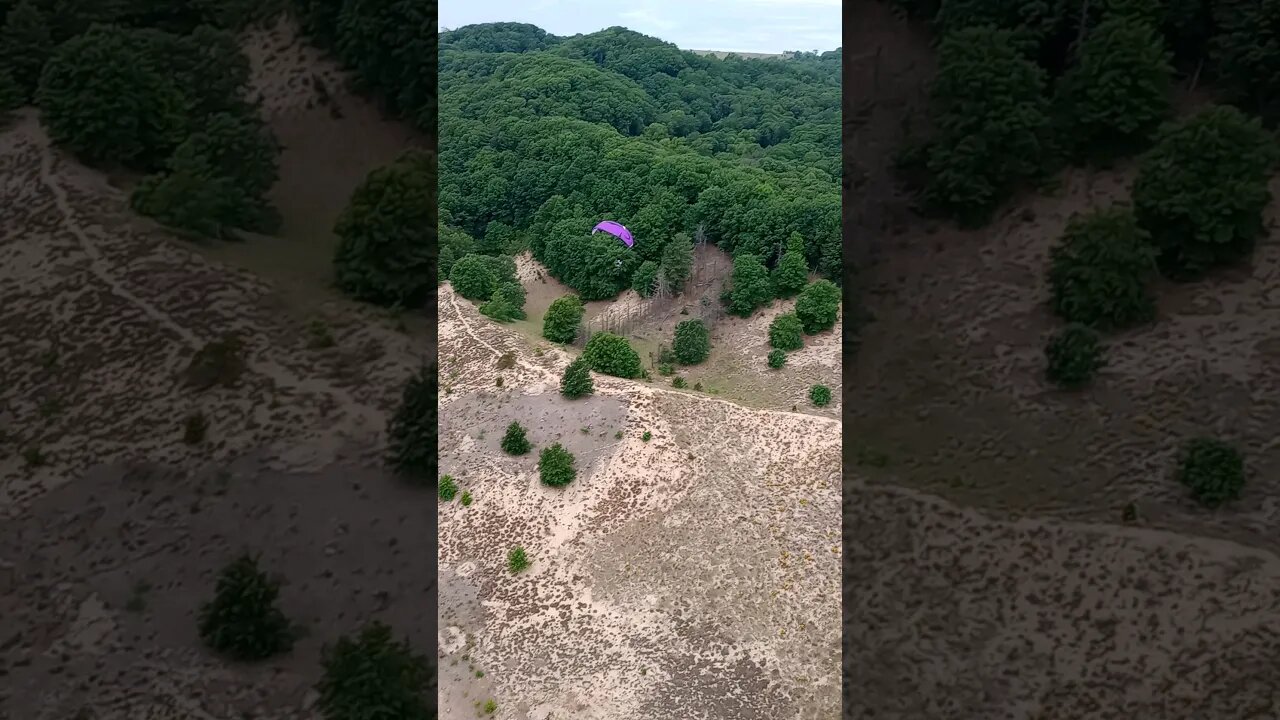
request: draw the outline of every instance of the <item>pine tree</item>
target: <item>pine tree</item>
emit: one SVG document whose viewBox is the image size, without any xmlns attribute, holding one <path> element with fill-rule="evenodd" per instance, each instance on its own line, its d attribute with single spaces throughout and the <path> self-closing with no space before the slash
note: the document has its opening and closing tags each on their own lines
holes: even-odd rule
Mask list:
<svg viewBox="0 0 1280 720">
<path fill-rule="evenodd" d="M 773 283 L 776 295 L 781 298 L 790 297 L 800 292 L 808 281 L 808 267 L 805 259 L 803 238 L 799 233 L 793 232 L 790 236 L 787 249 L 772 274 Z"/>
<path fill-rule="evenodd" d="M 561 385 L 561 392 L 566 398 L 575 399 L 590 394 L 594 391 L 594 386 L 587 363 L 581 356 L 568 365 L 564 372 Z"/>
<path fill-rule="evenodd" d="M 517 422 L 512 422 L 507 428 L 504 436 L 501 441 L 501 447 L 503 451 L 511 455 L 522 455 L 526 453 L 531 449 L 531 445 L 527 438 L 525 429 Z"/>
<path fill-rule="evenodd" d="M 235 560 L 220 572 L 214 599 L 201 607 L 199 617 L 199 635 L 210 648 L 238 660 L 261 660 L 291 649 L 293 639 L 288 621 L 277 606 L 278 585 L 259 569 L 257 560 L 246 553 Z"/>
</svg>

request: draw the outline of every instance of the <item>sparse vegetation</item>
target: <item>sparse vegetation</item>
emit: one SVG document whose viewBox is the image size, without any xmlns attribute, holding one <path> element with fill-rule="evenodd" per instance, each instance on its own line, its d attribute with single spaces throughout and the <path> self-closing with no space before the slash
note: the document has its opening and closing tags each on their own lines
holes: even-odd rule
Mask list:
<svg viewBox="0 0 1280 720">
<path fill-rule="evenodd" d="M 1086 326 L 1079 324 L 1070 324 L 1050 337 L 1045 349 L 1047 363 L 1046 376 L 1049 381 L 1064 389 L 1078 389 L 1088 384 L 1104 364 L 1102 346 L 1098 334 Z"/>
<path fill-rule="evenodd" d="M 389 627 L 375 621 L 364 628 L 354 640 L 344 636 L 331 646 L 325 647 L 322 654 L 323 675 L 317 687 L 320 696 L 317 706 L 325 720 L 374 720 L 385 717 L 401 720 L 429 720 L 435 717 L 433 700 L 428 700 L 428 693 L 435 693 L 428 657 L 414 652 L 407 642 L 394 640 Z"/>
<path fill-rule="evenodd" d="M 467 507 L 471 505 L 473 501 L 473 497 L 469 491 L 464 491 L 461 497 L 460 502 L 462 506 Z"/>
<path fill-rule="evenodd" d="M 512 352 L 508 351 L 500 355 L 496 363 L 496 368 L 499 370 L 506 370 L 514 368 L 516 364 L 516 355 Z"/>
<path fill-rule="evenodd" d="M 575 460 L 573 455 L 559 443 L 555 443 L 541 451 L 538 464 L 539 475 L 542 483 L 552 487 L 564 487 L 576 478 Z"/>
<path fill-rule="evenodd" d="M 673 378 L 671 383 L 674 388 L 681 389 L 685 388 L 687 384 L 685 378 L 677 376 Z"/>
<path fill-rule="evenodd" d="M 511 574 L 517 574 L 528 568 L 531 564 L 524 548 L 519 545 L 510 549 L 507 556 L 507 566 Z"/>
<path fill-rule="evenodd" d="M 278 583 L 270 579 L 259 567 L 257 557 L 245 554 L 234 560 L 219 573 L 214 598 L 201 607 L 199 615 L 199 634 L 204 643 L 213 650 L 237 660 L 246 661 L 262 660 L 287 651 L 293 646 L 293 635 L 289 622 L 277 605 L 279 589 Z"/>
<path fill-rule="evenodd" d="M 1179 481 L 1190 489 L 1194 497 L 1206 507 L 1217 507 L 1227 502 L 1239 499 L 1245 482 L 1243 458 L 1237 449 L 1223 441 L 1211 438 L 1196 438 L 1187 443 L 1182 452 L 1178 472 Z"/>
<path fill-rule="evenodd" d="M 517 456 L 526 454 L 530 451 L 531 445 L 527 438 L 525 429 L 517 422 L 513 422 L 509 424 L 501 441 L 501 447 L 503 451 L 510 455 Z"/>
<path fill-rule="evenodd" d="M 641 437 L 642 441 L 647 443 L 651 440 L 652 436 L 651 432 L 646 430 Z"/>
</svg>

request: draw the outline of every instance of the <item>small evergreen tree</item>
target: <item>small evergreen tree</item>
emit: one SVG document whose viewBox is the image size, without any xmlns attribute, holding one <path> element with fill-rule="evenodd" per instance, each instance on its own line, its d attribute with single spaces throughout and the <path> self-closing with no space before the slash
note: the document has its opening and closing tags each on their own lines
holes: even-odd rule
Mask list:
<svg viewBox="0 0 1280 720">
<path fill-rule="evenodd" d="M 544 315 L 543 328 L 543 337 L 552 342 L 561 343 L 571 343 L 576 337 L 578 328 L 585 311 L 581 299 L 575 295 L 565 295 L 553 301 Z"/>
<path fill-rule="evenodd" d="M 818 280 L 807 285 L 801 293 L 796 303 L 795 314 L 806 334 L 815 334 L 832 328 L 838 318 L 841 295 L 839 287 L 827 280 Z"/>
<path fill-rule="evenodd" d="M 567 485 L 576 478 L 576 470 L 574 466 L 574 457 L 559 442 L 541 450 L 538 466 L 541 482 L 551 487 L 562 487 Z"/>
<path fill-rule="evenodd" d="M 378 720 L 382 718 L 395 718 L 399 720 L 434 720 L 434 689 L 428 656 L 415 653 L 406 641 L 394 641 L 389 626 L 375 622 L 364 628 L 355 639 L 343 636 L 333 645 L 324 648 L 322 654 L 323 677 L 316 687 L 320 697 L 317 706 L 325 720 Z"/>
<path fill-rule="evenodd" d="M 446 474 L 439 479 L 438 486 L 438 495 L 439 499 L 445 502 L 451 502 L 458 492 L 458 486 L 454 478 L 450 475 Z"/>
<path fill-rule="evenodd" d="M 797 316 L 793 313 L 785 313 L 774 318 L 769 327 L 769 341 L 771 346 L 781 351 L 793 351 L 803 348 L 803 327 Z"/>
<path fill-rule="evenodd" d="M 259 567 L 256 557 L 245 554 L 233 561 L 220 572 L 214 598 L 200 607 L 199 620 L 199 634 L 204 643 L 213 650 L 237 660 L 247 661 L 262 660 L 289 650 L 292 646 L 293 638 L 290 624 L 276 604 L 279 588 Z"/>
<path fill-rule="evenodd" d="M 803 238 L 798 232 L 792 232 L 789 238 L 787 249 L 774 269 L 772 278 L 776 296 L 784 298 L 793 296 L 802 290 L 808 281 L 808 267 L 805 259 Z"/>
<path fill-rule="evenodd" d="M 772 369 L 780 369 L 785 365 L 786 359 L 786 353 L 780 349 L 773 349 L 768 353 L 767 360 L 768 367 Z"/>
<path fill-rule="evenodd" d="M 584 349 L 582 357 L 591 369 L 597 372 L 623 378 L 638 378 L 642 373 L 640 358 L 625 338 L 606 332 L 600 332 L 592 336 Z"/>
<path fill-rule="evenodd" d="M 562 377 L 561 392 L 566 398 L 575 399 L 590 394 L 595 390 L 588 363 L 580 356 L 567 366 Z"/>
<path fill-rule="evenodd" d="M 681 364 L 688 365 L 698 364 L 705 360 L 709 354 L 710 348 L 709 333 L 704 323 L 700 320 L 686 320 L 677 324 L 674 334 L 673 351 L 676 358 Z"/>
<path fill-rule="evenodd" d="M 1178 475 L 1180 482 L 1190 488 L 1194 497 L 1208 507 L 1217 507 L 1226 502 L 1239 499 L 1245 482 L 1244 466 L 1241 454 L 1232 446 L 1220 440 L 1209 438 L 1197 438 L 1190 441 L 1183 450 Z"/>
<path fill-rule="evenodd" d="M 633 275 L 632 284 L 632 289 L 636 291 L 641 297 L 649 298 L 653 295 L 659 272 L 659 266 L 657 262 L 647 260 L 642 263 Z"/>
<path fill-rule="evenodd" d="M 511 455 L 517 456 L 526 454 L 531 449 L 531 445 L 527 438 L 525 429 L 517 422 L 511 422 L 507 428 L 501 442 L 501 447 L 504 452 Z"/>
<path fill-rule="evenodd" d="M 1103 350 L 1098 334 L 1086 326 L 1078 324 L 1071 324 L 1052 336 L 1046 345 L 1045 352 L 1047 362 L 1046 377 L 1054 384 L 1065 389 L 1078 389 L 1088 384 L 1103 365 Z"/>
<path fill-rule="evenodd" d="M 529 567 L 531 563 L 524 548 L 519 545 L 510 549 L 507 556 L 507 564 L 509 571 L 513 574 L 518 574 Z"/>
<path fill-rule="evenodd" d="M 1049 274 L 1052 309 L 1063 319 L 1104 330 L 1129 327 L 1154 318 L 1155 305 L 1147 290 L 1148 283 L 1154 273 L 1156 251 L 1147 232 L 1140 228 L 1132 212 L 1124 208 L 1113 208 L 1071 218 L 1060 243 L 1051 250 L 1051 268 Z"/>
<path fill-rule="evenodd" d="M 407 381 L 402 392 L 401 404 L 388 424 L 389 464 L 401 474 L 419 483 L 426 483 L 437 475 L 437 416 L 438 384 L 436 363 L 423 367 Z"/>
<path fill-rule="evenodd" d="M 661 257 L 660 272 L 672 293 L 678 293 L 689 278 L 692 270 L 693 260 L 693 244 L 689 237 L 682 233 L 677 233 L 667 244 L 663 249 Z"/>
<path fill-rule="evenodd" d="M 758 256 L 746 252 L 735 257 L 730 283 L 729 300 L 729 311 L 741 317 L 748 317 L 758 308 L 766 305 L 772 300 L 774 293 L 767 270 Z"/>
<path fill-rule="evenodd" d="M 814 406 L 819 407 L 823 407 L 829 404 L 832 396 L 831 391 L 826 385 L 816 384 L 810 388 L 809 397 Z"/>
<path fill-rule="evenodd" d="M 12 78 L 19 90 L 18 106 L 23 105 L 33 96 L 43 68 L 56 47 L 50 32 L 50 24 L 35 0 L 19 0 L 5 13 L 0 13 L 0 21 L 3 25 L 0 29 L 0 66 L 6 66 L 12 71 Z"/>
</svg>

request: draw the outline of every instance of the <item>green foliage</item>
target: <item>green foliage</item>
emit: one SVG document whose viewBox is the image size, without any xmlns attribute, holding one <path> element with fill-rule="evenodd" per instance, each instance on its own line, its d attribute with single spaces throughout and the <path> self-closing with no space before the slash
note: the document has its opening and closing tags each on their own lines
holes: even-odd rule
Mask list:
<svg viewBox="0 0 1280 720">
<path fill-rule="evenodd" d="M 513 574 L 517 574 L 528 568 L 531 564 L 523 547 L 517 546 L 510 549 L 507 556 L 507 564 L 509 571 Z"/>
<path fill-rule="evenodd" d="M 672 379 L 671 386 L 678 389 L 683 389 L 687 386 L 687 382 L 684 377 L 677 376 Z"/>
<path fill-rule="evenodd" d="M 1045 352 L 1047 363 L 1046 376 L 1049 381 L 1065 389 L 1078 389 L 1088 384 L 1104 364 L 1103 349 L 1098 334 L 1086 326 L 1079 324 L 1069 324 L 1063 329 L 1053 334 L 1046 345 Z"/>
<path fill-rule="evenodd" d="M 693 262 L 693 245 L 691 240 L 685 233 L 677 233 L 663 248 L 661 257 L 660 274 L 666 283 L 671 292 L 675 293 L 680 291 L 691 274 Z"/>
<path fill-rule="evenodd" d="M 832 328 L 838 318 L 841 299 L 841 289 L 828 280 L 819 280 L 808 284 L 801 293 L 796 302 L 795 314 L 806 334 L 815 334 Z"/>
<path fill-rule="evenodd" d="M 730 281 L 729 308 L 732 313 L 741 317 L 749 317 L 755 310 L 768 304 L 774 297 L 773 287 L 768 276 L 768 272 L 758 256 L 744 253 L 735 257 Z"/>
<path fill-rule="evenodd" d="M 553 301 L 544 315 L 542 335 L 549 341 L 559 343 L 571 343 L 576 337 L 578 328 L 585 311 L 582 301 L 577 295 L 565 295 Z"/>
<path fill-rule="evenodd" d="M 1023 55 L 1012 33 L 983 26 L 956 31 L 944 37 L 940 46 L 939 71 L 931 88 L 931 115 L 938 130 L 923 159 L 928 176 L 924 187 L 924 200 L 932 209 L 953 217 L 965 226 L 978 226 L 988 221 L 996 208 L 1009 197 L 1017 186 L 1039 175 L 1044 169 L 1049 121 L 1045 96 L 1046 73 Z"/>
<path fill-rule="evenodd" d="M 805 260 L 803 238 L 797 233 L 792 233 L 788 242 L 787 249 L 773 271 L 772 277 L 775 293 L 778 297 L 790 297 L 800 292 L 808 281 L 808 267 Z"/>
<path fill-rule="evenodd" d="M 783 350 L 775 348 L 768 353 L 767 360 L 768 367 L 772 369 L 780 369 L 785 365 L 786 359 L 786 354 Z"/>
<path fill-rule="evenodd" d="M 810 400 L 815 407 L 824 407 L 830 403 L 832 396 L 831 391 L 826 385 L 816 384 L 810 387 L 809 396 Z"/>
<path fill-rule="evenodd" d="M 608 332 L 600 332 L 591 336 L 581 357 L 593 371 L 622 378 L 635 378 L 641 376 L 641 364 L 639 356 L 626 339 Z"/>
<path fill-rule="evenodd" d="M 1245 476 L 1243 458 L 1236 448 L 1220 440 L 1209 438 L 1196 438 L 1187 443 L 1181 454 L 1178 476 L 1180 482 L 1190 488 L 1194 497 L 1207 507 L 1217 507 L 1226 502 L 1239 499 L 1245 482 Z"/>
<path fill-rule="evenodd" d="M 612 298 L 631 284 L 639 263 L 638 257 L 613 236 L 607 233 L 585 234 L 571 224 L 563 223 L 547 242 L 542 258 L 551 274 L 576 291 L 586 301 Z"/>
<path fill-rule="evenodd" d="M 774 318 L 769 327 L 769 340 L 770 346 L 781 351 L 793 351 L 803 348 L 803 325 L 797 316 L 793 313 L 785 313 Z"/>
<path fill-rule="evenodd" d="M 494 275 L 492 266 L 485 256 L 477 254 L 471 254 L 458 259 L 453 265 L 449 278 L 451 283 L 456 291 L 465 298 L 473 300 L 479 300 L 491 297 L 496 289 L 497 280 Z"/>
<path fill-rule="evenodd" d="M 459 489 L 455 479 L 450 475 L 447 474 L 440 477 L 438 484 L 438 496 L 441 501 L 448 502 L 452 501 Z"/>
<path fill-rule="evenodd" d="M 641 297 L 649 297 L 653 295 L 659 272 L 659 264 L 653 261 L 643 261 L 634 274 L 632 280 L 632 289 L 636 291 Z"/>
<path fill-rule="evenodd" d="M 563 374 L 561 384 L 561 394 L 567 398 L 574 399 L 590 394 L 594 392 L 594 384 L 590 374 L 590 366 L 584 358 L 579 357 L 568 365 Z"/>
<path fill-rule="evenodd" d="M 1177 279 L 1195 279 L 1215 268 L 1247 257 L 1265 228 L 1263 211 L 1272 197 L 1267 183 L 1278 156 L 1275 142 L 1258 121 L 1231 107 L 1215 106 L 1162 128 L 1151 151 L 1143 159 L 1132 191 L 1137 222 L 1152 236 L 1159 252 L 1158 265 L 1167 276 Z"/>
<path fill-rule="evenodd" d="M 14 107 L 22 105 L 33 96 L 43 68 L 53 52 L 55 44 L 51 35 L 48 20 L 35 0 L 19 0 L 11 6 L 6 14 L 0 14 L 3 25 L 0 29 L 0 66 L 9 68 L 18 93 L 18 103 Z"/>
<path fill-rule="evenodd" d="M 1015 45 L 1024 52 L 1033 55 L 1038 51 L 1039 45 L 1057 30 L 1062 20 L 1066 3 L 1056 0 L 942 0 L 934 21 L 941 33 L 950 34 L 986 26 L 1008 31 Z"/>
<path fill-rule="evenodd" d="M 334 258 L 336 284 L 344 292 L 356 299 L 384 306 L 414 307 L 422 303 L 435 288 L 435 257 L 437 225 L 435 202 L 435 161 L 429 154 L 410 150 L 388 166 L 374 170 L 356 190 L 335 225 L 334 232 L 340 239 Z"/>
<path fill-rule="evenodd" d="M 1212 2 L 1213 21 L 1218 30 L 1211 43 L 1211 58 L 1217 77 L 1230 99 L 1259 114 L 1271 125 L 1280 119 L 1280 0 L 1246 0 L 1238 2 Z"/>
<path fill-rule="evenodd" d="M 525 303 L 526 295 L 523 286 L 516 282 L 503 282 L 497 286 L 492 295 L 490 301 L 480 307 L 481 313 L 500 322 L 508 322 L 524 319 L 526 315 L 523 309 Z"/>
<path fill-rule="evenodd" d="M 399 473 L 419 483 L 424 483 L 437 476 L 437 415 L 438 387 L 437 368 L 434 362 L 429 365 L 424 365 L 404 386 L 400 405 L 388 423 L 388 463 Z"/>
<path fill-rule="evenodd" d="M 673 350 L 675 357 L 681 364 L 692 365 L 700 363 L 706 359 L 710 351 L 710 343 L 709 332 L 702 320 L 686 320 L 677 324 L 674 333 Z"/>
<path fill-rule="evenodd" d="M 390 109 L 403 113 L 433 136 L 437 101 L 436 90 L 438 35 L 436 6 L 419 0 L 346 0 L 337 13 L 336 30 L 333 34 L 338 57 L 355 72 L 361 85 L 382 95 Z"/>
<path fill-rule="evenodd" d="M 576 478 L 576 470 L 574 466 L 574 456 L 570 453 L 558 442 L 540 451 L 538 467 L 541 482 L 551 487 L 562 487 L 567 485 Z"/>
<path fill-rule="evenodd" d="M 651 440 L 652 436 L 651 432 L 646 430 L 641 437 L 642 441 L 647 443 Z"/>
<path fill-rule="evenodd" d="M 292 647 L 293 637 L 289 622 L 277 606 L 278 585 L 260 570 L 256 558 L 246 554 L 239 557 L 221 571 L 218 578 L 214 598 L 201 606 L 198 621 L 199 634 L 203 642 L 214 651 L 242 661 L 262 660 L 287 651 Z"/>
<path fill-rule="evenodd" d="M 501 441 L 501 449 L 508 454 L 515 456 L 523 455 L 529 452 L 531 445 L 527 438 L 525 429 L 517 422 L 513 422 L 509 424 Z"/>
<path fill-rule="evenodd" d="M 1145 21 L 1121 16 L 1104 21 L 1088 34 L 1081 48 L 1079 62 L 1058 83 L 1058 104 L 1064 120 L 1064 134 L 1073 144 L 1077 155 L 1103 164 L 1144 147 L 1157 127 L 1171 113 L 1171 89 L 1173 70 L 1170 56 L 1157 30 Z"/>
<path fill-rule="evenodd" d="M 1154 317 L 1155 308 L 1147 286 L 1154 272 L 1156 252 L 1149 234 L 1139 227 L 1132 211 L 1126 208 L 1110 208 L 1071 218 L 1060 242 L 1052 249 L 1049 276 L 1052 310 L 1066 321 L 1080 323 L 1103 330 L 1126 328 L 1149 321 Z"/>
<path fill-rule="evenodd" d="M 0 129 L 10 121 L 12 111 L 22 107 L 25 102 L 23 91 L 7 68 L 0 64 Z"/>
<path fill-rule="evenodd" d="M 473 498 L 470 492 L 464 491 L 460 499 L 461 506 L 468 507 L 473 503 Z"/>
<path fill-rule="evenodd" d="M 545 49 L 557 43 L 559 39 L 530 24 L 510 22 L 495 22 L 469 25 L 441 34 L 441 47 L 456 50 L 466 50 L 489 53 L 521 53 Z"/>
<path fill-rule="evenodd" d="M 439 238 L 439 265 L 438 270 L 440 279 L 447 279 L 451 277 L 451 270 L 457 260 L 475 251 L 476 243 L 470 235 L 461 229 L 442 225 L 438 230 Z"/>
<path fill-rule="evenodd" d="M 325 720 L 381 720 L 386 717 L 401 720 L 428 720 L 435 717 L 435 689 L 428 657 L 414 652 L 407 642 L 394 640 L 389 627 L 378 621 L 366 626 L 355 639 L 344 636 L 331 646 L 324 647 L 322 654 L 323 675 L 316 688 L 320 695 L 317 707 Z"/>
</svg>

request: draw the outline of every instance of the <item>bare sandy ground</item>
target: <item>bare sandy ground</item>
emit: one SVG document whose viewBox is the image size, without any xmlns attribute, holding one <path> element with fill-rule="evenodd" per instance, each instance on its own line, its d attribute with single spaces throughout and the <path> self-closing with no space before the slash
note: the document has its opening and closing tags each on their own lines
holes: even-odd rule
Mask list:
<svg viewBox="0 0 1280 720">
<path fill-rule="evenodd" d="M 571 403 L 558 395 L 558 377 L 570 357 L 558 348 L 533 353 L 522 334 L 494 324 L 446 287 L 441 289 L 440 348 L 442 383 L 450 388 L 441 398 L 441 464 L 475 500 L 469 507 L 449 503 L 440 507 L 441 703 L 446 718 L 490 693 L 502 718 L 741 718 L 829 718 L 838 712 L 839 422 L 801 413 L 751 409 L 705 395 L 597 375 L 597 395 Z M 543 487 L 537 479 L 536 450 L 558 440 L 578 456 L 579 477 L 563 491 Z M 518 459 L 501 454 L 496 443 L 512 418 L 529 427 L 535 451 Z M 506 550 L 518 543 L 534 561 L 530 570 L 513 578 L 505 567 Z M 497 359 L 511 352 L 515 367 L 498 371 Z"/>
</svg>

